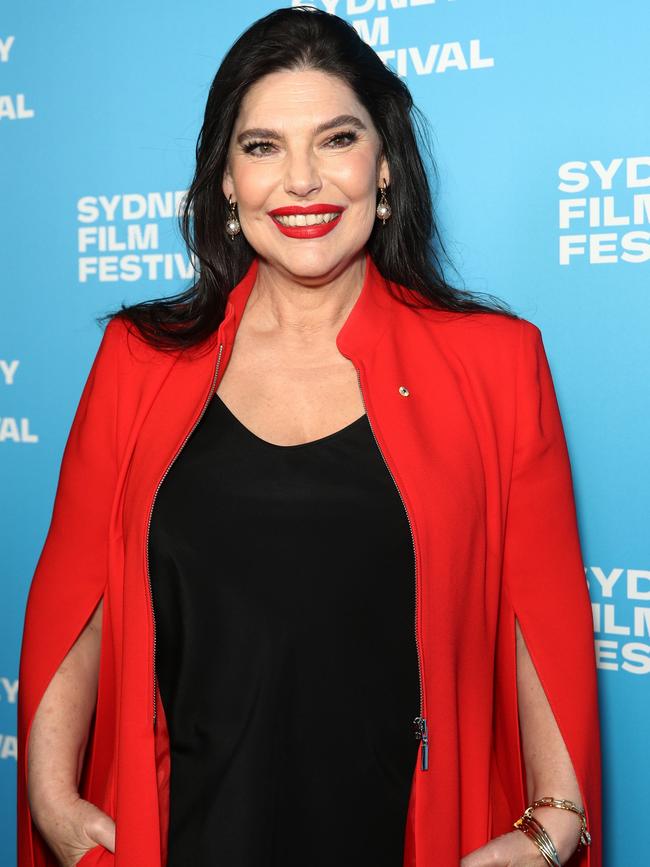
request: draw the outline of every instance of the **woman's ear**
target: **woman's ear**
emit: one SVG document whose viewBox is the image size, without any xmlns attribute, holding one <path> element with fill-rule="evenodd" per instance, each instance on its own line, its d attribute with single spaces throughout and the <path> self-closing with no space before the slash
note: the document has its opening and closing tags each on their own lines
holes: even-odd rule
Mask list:
<svg viewBox="0 0 650 867">
<path fill-rule="evenodd" d="M 234 186 L 231 175 L 230 170 L 228 166 L 226 166 L 223 177 L 222 182 L 222 189 L 224 194 L 227 200 L 231 194 L 235 199 L 234 190 Z"/>
<path fill-rule="evenodd" d="M 387 185 L 390 186 L 390 171 L 386 157 L 382 155 L 379 162 L 378 171 L 378 181 L 377 186 L 383 188 L 384 178 Z"/>
</svg>

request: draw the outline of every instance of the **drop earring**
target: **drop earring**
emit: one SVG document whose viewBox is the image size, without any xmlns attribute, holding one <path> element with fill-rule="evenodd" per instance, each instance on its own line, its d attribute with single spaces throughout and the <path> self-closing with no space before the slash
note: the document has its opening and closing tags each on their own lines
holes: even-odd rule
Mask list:
<svg viewBox="0 0 650 867">
<path fill-rule="evenodd" d="M 392 211 L 387 199 L 386 194 L 387 185 L 384 177 L 383 182 L 383 188 L 379 188 L 381 193 L 380 200 L 376 208 L 376 216 L 382 221 L 382 225 L 385 225 L 387 219 L 391 218 Z"/>
<path fill-rule="evenodd" d="M 232 203 L 232 194 L 230 193 L 228 202 L 229 212 L 225 227 L 227 233 L 232 241 L 241 230 L 241 226 L 236 213 L 236 203 Z"/>
</svg>

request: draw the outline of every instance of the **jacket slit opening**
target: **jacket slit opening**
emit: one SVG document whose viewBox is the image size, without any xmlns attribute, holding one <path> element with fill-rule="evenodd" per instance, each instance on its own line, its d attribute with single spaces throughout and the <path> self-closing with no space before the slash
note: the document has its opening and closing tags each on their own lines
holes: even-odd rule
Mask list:
<svg viewBox="0 0 650 867">
<path fill-rule="evenodd" d="M 24 752 L 20 764 L 28 813 L 28 831 L 30 855 L 33 864 L 39 863 L 35 857 L 35 834 L 54 864 L 54 857 L 44 838 L 40 833 L 34 821 L 28 797 L 28 772 L 29 746 L 32 724 L 44 697 L 54 677 L 67 658 L 70 652 L 88 624 L 104 594 L 104 587 L 101 592 L 82 621 L 81 625 L 73 634 L 66 643 L 64 652 L 56 658 L 39 694 L 32 713 L 27 719 L 25 725 L 25 735 Z M 83 758 L 79 784 L 80 793 L 85 790 L 92 768 L 92 750 L 91 745 L 93 741 L 97 706 L 97 696 L 95 706 L 90 722 L 88 736 Z M 98 675 L 98 691 L 99 689 L 99 673 Z"/>
<path fill-rule="evenodd" d="M 517 672 L 516 623 L 518 622 L 525 643 L 535 672 L 555 720 L 558 730 L 570 759 L 575 773 L 583 805 L 585 811 L 588 831 L 590 827 L 590 819 L 589 808 L 585 795 L 584 783 L 577 770 L 578 764 L 569 747 L 563 728 L 563 723 L 558 714 L 555 705 L 555 701 L 541 674 L 537 659 L 536 649 L 533 642 L 529 641 L 528 634 L 515 612 L 513 619 L 513 639 L 515 658 L 515 693 L 517 700 L 517 717 L 519 722 L 519 695 L 516 677 Z M 518 751 L 520 766 L 520 776 L 525 805 L 529 804 L 527 792 L 524 755 L 520 727 L 518 721 L 517 730 Z M 586 847 L 586 850 L 582 848 L 576 851 L 566 863 L 572 867 L 591 867 L 590 847 Z M 563 797 L 562 792 L 550 791 L 544 795 L 555 797 Z"/>
</svg>

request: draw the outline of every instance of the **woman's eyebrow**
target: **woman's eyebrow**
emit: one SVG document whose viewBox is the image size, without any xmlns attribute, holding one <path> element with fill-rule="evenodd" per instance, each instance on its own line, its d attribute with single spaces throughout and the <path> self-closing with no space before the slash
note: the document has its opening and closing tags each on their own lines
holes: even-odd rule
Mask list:
<svg viewBox="0 0 650 867">
<path fill-rule="evenodd" d="M 314 128 L 313 133 L 317 135 L 330 129 L 342 126 L 352 126 L 360 130 L 366 130 L 366 125 L 356 116 L 349 114 L 342 114 L 320 124 Z M 282 135 L 279 131 L 267 128 L 249 128 L 239 133 L 236 140 L 239 144 L 244 140 L 250 137 L 272 139 L 281 139 Z"/>
</svg>

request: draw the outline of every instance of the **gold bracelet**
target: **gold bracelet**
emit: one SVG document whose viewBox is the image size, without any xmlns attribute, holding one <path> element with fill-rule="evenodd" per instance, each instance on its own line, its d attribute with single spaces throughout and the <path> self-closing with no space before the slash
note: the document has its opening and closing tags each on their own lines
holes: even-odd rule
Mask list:
<svg viewBox="0 0 650 867">
<path fill-rule="evenodd" d="M 530 816 L 534 808 L 541 806 L 550 806 L 575 812 L 581 819 L 581 833 L 578 847 L 583 846 L 585 847 L 591 844 L 591 836 L 587 829 L 585 809 L 580 808 L 573 802 L 567 799 L 557 799 L 550 797 L 544 797 L 534 801 L 530 806 L 526 808 L 525 814 Z"/>
<path fill-rule="evenodd" d="M 521 831 L 532 839 L 535 843 L 546 863 L 552 867 L 562 867 L 557 850 L 554 845 L 545 828 L 531 815 L 525 811 L 523 815 L 512 826 Z"/>
</svg>

